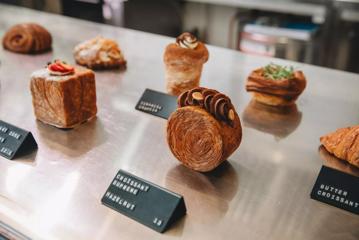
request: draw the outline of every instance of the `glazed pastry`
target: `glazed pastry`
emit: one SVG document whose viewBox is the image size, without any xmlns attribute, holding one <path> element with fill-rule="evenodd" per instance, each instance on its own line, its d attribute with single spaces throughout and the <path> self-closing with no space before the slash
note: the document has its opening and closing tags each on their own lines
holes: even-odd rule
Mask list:
<svg viewBox="0 0 359 240">
<path fill-rule="evenodd" d="M 298 111 L 296 103 L 290 106 L 278 107 L 271 106 L 260 103 L 252 99 L 243 113 L 243 119 L 244 125 L 258 130 L 267 133 L 274 135 L 277 138 L 283 138 L 287 136 L 293 132 L 297 128 L 301 121 L 302 115 L 300 111 Z"/>
<path fill-rule="evenodd" d="M 51 62 L 46 68 L 34 72 L 31 77 L 31 85 L 30 85 L 35 116 L 39 120 L 45 123 L 61 128 L 72 128 L 95 117 L 97 112 L 96 101 L 96 97 L 95 76 L 93 71 L 82 67 L 73 67 L 59 60 L 55 60 L 52 64 Z"/>
<path fill-rule="evenodd" d="M 250 75 L 247 80 L 246 89 L 248 92 L 252 92 L 254 99 L 260 102 L 268 105 L 279 106 L 285 106 L 294 104 L 294 103 L 302 92 L 303 92 L 306 86 L 306 79 L 302 71 L 296 71 L 291 67 L 285 67 L 278 65 L 274 64 L 270 64 L 264 67 L 254 70 Z"/>
<path fill-rule="evenodd" d="M 346 161 L 354 166 L 359 167 L 359 125 L 356 126 L 338 129 L 334 132 L 328 134 L 320 138 L 320 141 L 326 149 L 329 152 L 334 155 L 338 158 Z"/>
<path fill-rule="evenodd" d="M 167 141 L 170 148 L 175 157 L 187 167 L 194 170 L 202 172 L 207 172 L 212 170 L 218 166 L 230 156 L 240 145 L 242 134 L 241 122 L 229 98 L 225 95 L 215 90 L 203 88 L 195 88 L 182 93 L 178 98 L 178 108 L 169 118 L 167 126 Z"/>
<path fill-rule="evenodd" d="M 51 49 L 52 38 L 49 32 L 43 27 L 37 24 L 33 23 L 24 23 L 15 25 L 8 30 L 5 35 L 3 39 L 3 47 L 8 50 L 13 52 L 29 54 L 32 53 L 38 53 L 46 51 Z"/>
<path fill-rule="evenodd" d="M 79 65 L 82 65 L 92 69 L 101 69 L 126 68 L 126 61 L 118 45 L 115 41 L 101 37 L 96 37 L 96 38 L 83 42 L 77 45 L 74 49 L 74 57 L 76 61 Z"/>
<path fill-rule="evenodd" d="M 166 70 L 167 93 L 178 96 L 179 94 L 183 92 L 199 86 L 203 65 L 208 59 L 209 55 L 208 51 L 206 47 L 202 42 L 198 41 L 196 37 L 189 33 L 183 33 L 176 39 L 176 43 L 172 43 L 167 46 L 164 55 L 164 61 Z"/>
</svg>

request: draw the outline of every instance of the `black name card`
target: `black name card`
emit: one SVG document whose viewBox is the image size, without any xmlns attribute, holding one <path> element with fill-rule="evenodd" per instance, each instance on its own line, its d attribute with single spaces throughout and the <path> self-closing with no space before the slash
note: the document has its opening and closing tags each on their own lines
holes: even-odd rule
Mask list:
<svg viewBox="0 0 359 240">
<path fill-rule="evenodd" d="M 165 231 L 172 223 L 186 214 L 186 209 L 183 197 L 158 186 L 147 181 L 139 178 L 127 172 L 120 170 L 111 183 L 101 201 L 105 205 L 161 233 Z"/>
<path fill-rule="evenodd" d="M 334 206 L 348 211 L 359 215 L 359 178 L 325 166 L 323 166 L 320 172 L 316 182 L 311 193 L 311 198 Z"/>
<path fill-rule="evenodd" d="M 36 149 L 37 149 L 37 144 L 31 132 L 22 129 L 0 120 L 0 155 L 6 158 L 10 159 L 27 154 Z"/>
<path fill-rule="evenodd" d="M 135 108 L 140 111 L 148 113 L 165 119 L 168 119 L 171 113 L 175 111 L 177 107 L 177 97 L 160 92 L 155 91 L 150 89 L 146 89 L 137 104 Z"/>
</svg>

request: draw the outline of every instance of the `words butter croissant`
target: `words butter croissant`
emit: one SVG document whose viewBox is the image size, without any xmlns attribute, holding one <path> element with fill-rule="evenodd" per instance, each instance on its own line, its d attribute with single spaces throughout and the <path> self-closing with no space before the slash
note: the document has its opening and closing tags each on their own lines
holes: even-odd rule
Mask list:
<svg viewBox="0 0 359 240">
<path fill-rule="evenodd" d="M 178 98 L 178 109 L 170 116 L 167 126 L 167 141 L 170 148 L 175 157 L 187 167 L 196 171 L 205 172 L 211 171 L 227 159 L 240 145 L 242 136 L 242 129 L 240 120 L 229 98 L 216 90 L 198 87 L 184 92 Z"/>
<path fill-rule="evenodd" d="M 338 158 L 346 161 L 352 165 L 359 167 L 359 125 L 355 126 L 337 129 L 336 131 L 321 137 L 320 141 L 326 149 L 329 152 L 334 155 Z"/>
</svg>

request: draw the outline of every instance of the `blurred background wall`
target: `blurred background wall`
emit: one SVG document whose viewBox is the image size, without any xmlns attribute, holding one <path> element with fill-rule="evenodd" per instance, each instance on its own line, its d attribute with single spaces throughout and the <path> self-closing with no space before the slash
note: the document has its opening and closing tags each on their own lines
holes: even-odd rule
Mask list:
<svg viewBox="0 0 359 240">
<path fill-rule="evenodd" d="M 81 0 L 0 0 L 2 2 L 102 23 L 175 37 L 184 31 L 190 31 L 209 44 L 233 49 L 251 54 L 277 57 L 333 68 L 359 73 L 359 0 L 219 0 Z"/>
</svg>

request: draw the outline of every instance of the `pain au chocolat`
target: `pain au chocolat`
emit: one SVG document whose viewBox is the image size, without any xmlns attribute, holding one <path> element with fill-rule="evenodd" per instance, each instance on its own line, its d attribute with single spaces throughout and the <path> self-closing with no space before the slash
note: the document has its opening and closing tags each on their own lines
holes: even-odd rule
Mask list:
<svg viewBox="0 0 359 240">
<path fill-rule="evenodd" d="M 329 152 L 334 155 L 338 158 L 348 162 L 350 164 L 355 166 L 359 168 L 359 125 L 349 127 L 341 128 L 320 138 L 320 141 L 326 149 Z"/>
<path fill-rule="evenodd" d="M 34 112 L 37 119 L 45 123 L 61 128 L 72 128 L 95 117 L 97 112 L 95 78 L 94 72 L 88 69 L 81 67 L 73 67 L 59 60 L 55 60 L 54 62 L 49 64 L 46 68 L 36 71 L 32 74 L 30 87 L 31 89 Z"/>
<path fill-rule="evenodd" d="M 164 55 L 164 61 L 166 69 L 166 87 L 169 94 L 177 96 L 183 92 L 199 86 L 203 65 L 209 59 L 209 54 L 207 49 L 204 43 L 200 42 L 195 36 L 187 32 L 182 34 L 176 39 L 176 43 L 172 43 L 167 46 Z"/>
<path fill-rule="evenodd" d="M 304 90 L 306 86 L 306 79 L 302 71 L 296 71 L 291 67 L 282 66 L 275 64 L 270 64 L 266 66 L 255 70 L 249 75 L 247 80 L 246 87 L 246 91 L 253 93 L 253 98 L 259 102 L 269 105 L 276 106 L 286 106 L 294 104 L 298 97 Z"/>
<path fill-rule="evenodd" d="M 43 27 L 37 24 L 33 23 L 24 23 L 15 25 L 8 30 L 5 35 L 3 39 L 3 47 L 8 50 L 14 52 L 28 54 L 36 53 L 40 53 L 51 49 L 52 39 L 51 34 Z"/>
<path fill-rule="evenodd" d="M 178 108 L 169 118 L 167 125 L 167 141 L 170 149 L 176 158 L 187 167 L 196 171 L 205 172 L 211 171 L 227 159 L 240 145 L 242 136 L 242 129 L 240 120 L 236 111 L 229 98 L 216 90 L 198 87 L 184 92 L 178 97 Z"/>
</svg>

